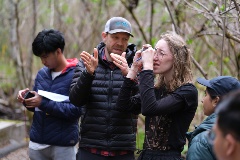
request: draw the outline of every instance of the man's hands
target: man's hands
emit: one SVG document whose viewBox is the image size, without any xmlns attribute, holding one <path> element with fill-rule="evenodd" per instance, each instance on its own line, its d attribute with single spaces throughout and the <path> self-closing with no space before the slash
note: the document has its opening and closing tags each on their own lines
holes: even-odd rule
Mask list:
<svg viewBox="0 0 240 160">
<path fill-rule="evenodd" d="M 20 90 L 18 93 L 17 100 L 21 103 L 23 103 L 24 102 L 27 108 L 32 108 L 40 106 L 42 99 L 42 98 L 38 93 L 34 91 L 30 91 L 30 92 L 36 96 L 33 97 L 28 99 L 24 99 L 25 94 L 30 90 L 28 89 L 30 88 L 25 88 L 27 89 Z"/>
<path fill-rule="evenodd" d="M 88 73 L 92 75 L 94 74 L 94 72 L 98 65 L 98 51 L 95 47 L 94 50 L 94 56 L 91 55 L 87 52 L 83 51 L 80 55 L 80 56 L 83 61 Z"/>
<path fill-rule="evenodd" d="M 127 61 L 125 57 L 126 56 L 126 52 L 123 52 L 121 56 L 117 54 L 111 53 L 110 55 L 112 59 L 114 64 L 122 71 L 123 76 L 126 76 L 128 73 L 129 69 Z"/>
</svg>

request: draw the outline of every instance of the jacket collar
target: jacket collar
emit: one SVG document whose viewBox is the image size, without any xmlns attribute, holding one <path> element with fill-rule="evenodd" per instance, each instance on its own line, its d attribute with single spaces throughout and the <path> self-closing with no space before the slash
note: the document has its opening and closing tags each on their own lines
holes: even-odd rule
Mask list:
<svg viewBox="0 0 240 160">
<path fill-rule="evenodd" d="M 65 73 L 66 72 L 68 68 L 75 67 L 78 62 L 78 59 L 76 58 L 72 58 L 74 59 L 67 59 L 67 63 L 68 62 L 66 67 L 63 69 L 61 74 Z"/>
<path fill-rule="evenodd" d="M 137 49 L 136 45 L 134 44 L 129 43 L 127 48 L 126 51 L 126 57 L 128 64 L 131 64 L 133 60 L 133 58 Z M 97 46 L 96 48 L 98 49 L 99 56 L 98 56 L 100 61 L 104 61 L 102 59 L 104 52 L 105 45 L 104 42 L 100 42 Z"/>
<path fill-rule="evenodd" d="M 62 71 L 61 74 L 66 73 L 64 72 L 68 72 L 69 69 L 73 67 L 75 67 L 78 62 L 78 59 L 76 58 L 72 58 L 74 59 L 67 59 L 68 64 L 67 65 Z M 50 75 L 51 75 L 51 71 L 48 67 L 44 66 L 43 69 Z"/>
<path fill-rule="evenodd" d="M 205 130 L 210 130 L 213 126 L 216 120 L 217 115 L 215 114 L 217 113 L 214 113 L 209 116 L 197 127 L 196 128 L 193 132 L 187 132 L 186 135 L 189 141 L 191 140 L 197 135 L 202 132 L 207 131 Z"/>
</svg>

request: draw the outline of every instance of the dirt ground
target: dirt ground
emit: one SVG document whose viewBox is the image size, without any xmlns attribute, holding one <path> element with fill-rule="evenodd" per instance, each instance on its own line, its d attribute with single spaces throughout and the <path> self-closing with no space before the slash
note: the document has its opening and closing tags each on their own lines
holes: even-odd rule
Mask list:
<svg viewBox="0 0 240 160">
<path fill-rule="evenodd" d="M 25 147 L 18 149 L 10 153 L 4 157 L 2 158 L 0 158 L 0 160 L 29 160 L 28 155 L 28 147 Z"/>
</svg>

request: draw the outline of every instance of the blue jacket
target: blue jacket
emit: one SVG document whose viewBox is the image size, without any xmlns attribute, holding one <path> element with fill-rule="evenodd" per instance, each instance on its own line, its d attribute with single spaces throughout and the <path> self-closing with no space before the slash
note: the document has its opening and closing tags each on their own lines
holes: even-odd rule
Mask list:
<svg viewBox="0 0 240 160">
<path fill-rule="evenodd" d="M 216 160 L 216 158 L 213 152 L 213 147 L 212 145 L 208 143 L 208 140 L 207 135 L 209 131 L 213 126 L 216 120 L 216 114 L 214 113 L 209 116 L 192 132 L 190 132 L 186 133 L 189 142 L 187 156 L 186 160 Z"/>
<path fill-rule="evenodd" d="M 34 111 L 33 121 L 31 126 L 30 133 L 30 140 L 37 143 L 61 146 L 74 146 L 78 141 L 79 136 L 79 132 L 78 121 L 81 114 L 81 108 L 75 106 L 71 104 L 69 100 L 66 100 L 62 102 L 58 102 L 42 97 L 42 101 L 40 106 L 32 110 L 30 109 L 28 110 Z M 59 94 L 69 96 L 69 90 L 73 75 L 77 59 L 73 59 L 72 64 L 74 60 L 75 66 L 71 65 L 52 81 L 51 71 L 46 67 L 40 69 L 36 77 L 34 86 L 33 90 L 37 92 L 38 90 L 42 90 Z"/>
</svg>

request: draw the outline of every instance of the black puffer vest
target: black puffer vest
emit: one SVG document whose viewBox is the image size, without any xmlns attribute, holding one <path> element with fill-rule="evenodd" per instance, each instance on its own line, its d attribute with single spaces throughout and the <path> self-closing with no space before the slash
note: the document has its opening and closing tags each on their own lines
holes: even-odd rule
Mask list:
<svg viewBox="0 0 240 160">
<path fill-rule="evenodd" d="M 136 138 L 137 116 L 129 113 L 120 112 L 115 110 L 115 106 L 121 86 L 124 80 L 120 69 L 116 67 L 115 69 L 111 69 L 102 59 L 102 55 L 105 45 L 104 43 L 101 43 L 97 46 L 99 55 L 99 63 L 94 76 L 88 74 L 82 61 L 80 60 L 76 68 L 74 77 L 73 78 L 71 86 L 70 99 L 71 103 L 77 106 L 82 106 L 84 114 L 81 118 L 80 137 L 80 141 L 79 143 L 80 147 L 99 148 L 99 149 L 111 151 L 112 150 L 130 150 L 134 151 L 136 144 Z M 128 64 L 132 63 L 133 58 L 136 51 L 136 45 L 130 44 L 127 49 L 126 53 L 126 57 Z"/>
</svg>

